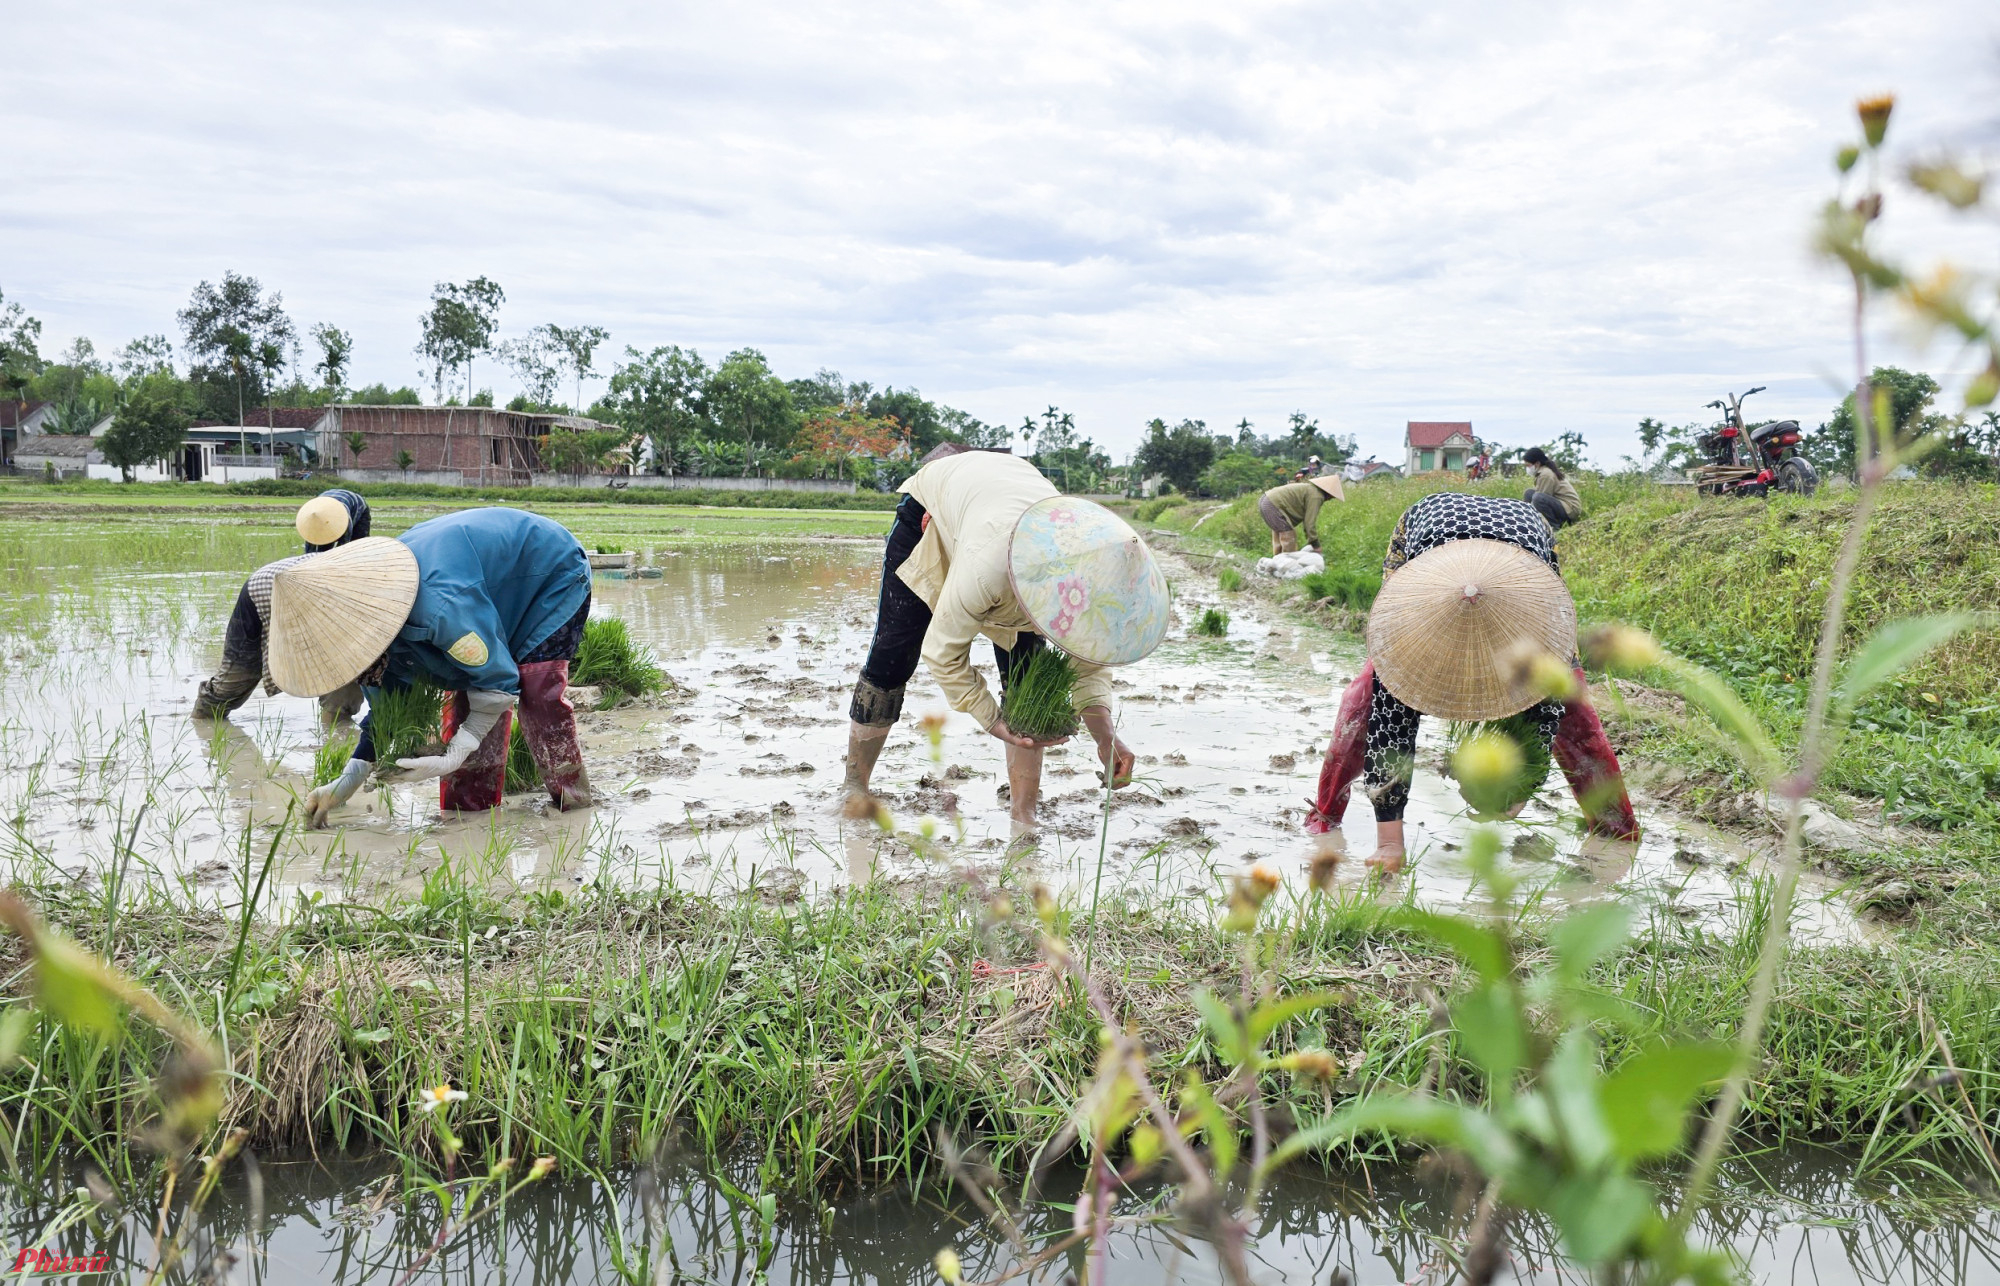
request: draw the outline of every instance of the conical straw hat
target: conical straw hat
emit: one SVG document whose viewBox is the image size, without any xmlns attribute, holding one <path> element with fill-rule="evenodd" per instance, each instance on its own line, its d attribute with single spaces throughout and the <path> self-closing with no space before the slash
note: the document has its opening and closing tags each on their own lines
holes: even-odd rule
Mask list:
<svg viewBox="0 0 2000 1286">
<path fill-rule="evenodd" d="M 331 546 L 347 532 L 351 516 L 346 507 L 330 496 L 320 496 L 306 502 L 299 509 L 295 522 L 298 533 L 307 545 L 318 547 Z"/>
<path fill-rule="evenodd" d="M 404 625 L 418 589 L 419 571 L 413 552 L 398 540 L 370 536 L 312 557 L 277 573 L 273 579 L 268 637 L 269 673 L 281 689 L 296 696 L 321 696 L 352 681 L 380 656 Z"/>
<path fill-rule="evenodd" d="M 1318 488 L 1334 499 L 1345 502 L 1344 489 L 1341 478 L 1337 475 L 1318 475 L 1308 480 Z"/>
<path fill-rule="evenodd" d="M 1034 504 L 1018 520 L 1009 545 L 1009 573 L 1015 596 L 1040 633 L 1062 651 L 1093 664 L 1116 665 L 1139 660 L 1157 647 L 1167 630 L 1170 600 L 1164 576 L 1142 538 L 1119 517 L 1096 503 L 1069 496 L 1052 496 Z"/>
<path fill-rule="evenodd" d="M 1545 653 L 1567 664 L 1576 651 L 1575 605 L 1560 577 L 1543 561 L 1513 544 L 1487 539 L 1462 539 L 1434 547 L 1391 574 L 1371 608 L 1367 633 L 1368 650 L 1377 675 L 1391 694 L 1422 713 L 1458 721 L 1498 719 L 1526 708 L 1541 697 L 1526 681 L 1524 660 Z"/>
</svg>

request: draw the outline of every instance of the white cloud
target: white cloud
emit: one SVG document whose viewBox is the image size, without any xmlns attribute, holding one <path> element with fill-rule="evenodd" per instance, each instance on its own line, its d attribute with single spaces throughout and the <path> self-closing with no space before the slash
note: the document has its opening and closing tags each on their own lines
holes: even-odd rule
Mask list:
<svg viewBox="0 0 2000 1286">
<path fill-rule="evenodd" d="M 1822 373 L 1847 371 L 1841 289 L 1803 248 L 1856 94 L 1897 89 L 1899 139 L 1968 138 L 1994 98 L 1993 16 L 1971 0 L 1904 6 L 1694 1 L 1621 5 L 685 5 L 17 5 L 10 43 L 50 55 L 12 61 L 0 117 L 16 177 L 0 191 L 0 287 L 44 318 L 52 336 L 91 333 L 103 350 L 135 334 L 169 329 L 194 280 L 236 269 L 282 291 L 296 321 L 334 321 L 356 334 L 359 379 L 414 380 L 416 321 L 434 281 L 487 274 L 507 287 L 506 331 L 545 321 L 605 323 L 622 345 L 760 346 L 787 375 L 829 366 L 1009 422 L 1057 401 L 1099 440 L 1127 449 L 1151 415 L 1276 427 L 1295 406 L 1389 455 L 1405 418 L 1469 418 L 1502 441 L 1544 440 L 1576 427 L 1607 462 L 1628 449 L 1640 415 L 1691 420 L 1723 388 L 1769 383 L 1762 410 L 1817 420 L 1833 402 Z M 1955 243 L 1928 218 L 1896 228 L 1908 243 Z"/>
</svg>

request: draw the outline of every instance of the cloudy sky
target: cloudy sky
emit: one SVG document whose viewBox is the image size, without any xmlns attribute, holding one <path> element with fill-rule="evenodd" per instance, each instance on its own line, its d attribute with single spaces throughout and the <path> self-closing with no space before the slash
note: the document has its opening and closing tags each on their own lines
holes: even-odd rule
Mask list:
<svg viewBox="0 0 2000 1286">
<path fill-rule="evenodd" d="M 139 334 L 167 330 L 195 282 L 234 269 L 280 290 L 299 329 L 328 320 L 356 336 L 355 382 L 417 382 L 416 324 L 434 281 L 486 274 L 504 285 L 503 335 L 546 321 L 605 324 L 617 345 L 691 344 L 711 359 L 754 345 L 788 378 L 828 367 L 1012 423 L 1055 402 L 1122 455 L 1153 416 L 1277 430 L 1295 408 L 1398 458 L 1406 419 L 1465 418 L 1501 442 L 1543 441 L 1573 427 L 1604 464 L 1631 450 L 1641 415 L 1685 422 L 1721 391 L 1768 383 L 1759 411 L 1822 420 L 1851 369 L 1839 282 L 1804 250 L 1857 94 L 1898 92 L 1895 137 L 1908 149 L 2000 139 L 2000 11 L 1987 0 L 1674 0 L 1670 3 L 966 4 L 288 4 L 0 2 L 11 49 L 0 105 L 10 176 L 0 187 L 0 290 L 43 319 L 52 350 L 84 333 L 104 352 Z M 1892 239 L 1918 253 L 1993 254 L 1902 202 L 1892 208 Z M 1879 351 L 1908 365 L 1936 361 L 1885 327 Z M 513 386 L 491 362 L 474 373 L 506 396 Z"/>
</svg>

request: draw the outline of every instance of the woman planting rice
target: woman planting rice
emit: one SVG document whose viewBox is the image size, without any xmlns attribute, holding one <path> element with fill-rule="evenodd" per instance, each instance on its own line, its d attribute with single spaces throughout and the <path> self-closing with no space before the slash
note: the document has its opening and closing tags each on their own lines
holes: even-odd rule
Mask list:
<svg viewBox="0 0 2000 1286">
<path fill-rule="evenodd" d="M 511 715 L 518 701 L 526 741 L 554 804 L 564 809 L 590 803 L 572 707 L 565 696 L 568 667 L 576 653 L 591 602 L 588 556 L 568 530 L 547 518 L 502 507 L 460 511 L 417 525 L 395 540 L 365 539 L 278 571 L 272 584 L 270 671 L 279 688 L 297 695 L 316 695 L 356 680 L 374 690 L 424 679 L 455 693 L 443 714 L 444 754 L 397 760 L 414 781 L 441 776 L 440 801 L 445 810 L 477 811 L 497 806 L 503 793 Z M 311 791 L 306 808 L 312 825 L 323 825 L 331 809 L 349 800 L 372 768 L 376 755 L 369 720 L 363 720 L 360 740 L 337 781 Z"/>
<path fill-rule="evenodd" d="M 1033 826 L 1038 801 L 1043 748 L 1067 738 L 1045 694 L 1065 688 L 1115 786 L 1128 785 L 1135 757 L 1113 731 L 1110 675 L 1103 667 L 1136 661 L 1156 648 L 1167 627 L 1168 598 L 1165 580 L 1146 545 L 1121 519 L 1090 502 L 1062 496 L 1031 464 L 998 453 L 965 451 L 928 462 L 909 479 L 886 544 L 878 617 L 870 651 L 852 696 L 846 787 L 864 798 L 887 735 L 901 713 L 905 688 L 921 658 L 951 704 L 1005 744 L 1012 816 L 1019 826 Z M 1013 727 L 970 663 L 970 645 L 982 633 L 991 641 L 1005 695 L 1047 640 L 1072 660 L 1074 681 L 1040 671 L 1032 684 L 1034 732 Z"/>
<path fill-rule="evenodd" d="M 314 554 L 368 536 L 371 518 L 367 500 L 352 491 L 332 488 L 302 505 L 294 520 L 306 553 L 260 567 L 242 586 L 225 633 L 222 668 L 199 686 L 193 714 L 199 718 L 223 718 L 243 704 L 261 680 L 268 696 L 280 691 L 271 679 L 265 657 L 272 580 L 276 573 Z M 359 686 L 351 683 L 320 697 L 323 720 L 329 725 L 358 711 L 362 702 Z"/>
<path fill-rule="evenodd" d="M 1345 502 L 1343 484 L 1336 474 L 1293 482 L 1266 490 L 1258 499 L 1258 512 L 1272 532 L 1273 555 L 1298 550 L 1298 532 L 1303 531 L 1311 548 L 1320 548 L 1316 527 L 1320 511 L 1327 497 Z"/>
<path fill-rule="evenodd" d="M 1560 576 L 1550 527 L 1527 501 L 1442 493 L 1419 500 L 1402 515 L 1384 561 L 1384 586 L 1370 613 L 1367 663 L 1344 694 L 1307 830 L 1321 834 L 1338 827 L 1353 780 L 1363 776 L 1377 821 L 1377 847 L 1369 862 L 1391 872 L 1399 870 L 1405 853 L 1403 824 L 1421 714 L 1463 721 L 1488 721 L 1520 716 L 1531 723 L 1535 747 L 1550 746 L 1594 832 L 1634 840 L 1639 832 L 1617 762 L 1584 691 L 1583 675 L 1575 663 L 1575 609 Z M 1474 802 L 1482 810 L 1517 814 L 1536 784 L 1519 779 L 1526 787 Z M 1513 771 L 1544 758 L 1533 753 L 1513 756 Z"/>
</svg>

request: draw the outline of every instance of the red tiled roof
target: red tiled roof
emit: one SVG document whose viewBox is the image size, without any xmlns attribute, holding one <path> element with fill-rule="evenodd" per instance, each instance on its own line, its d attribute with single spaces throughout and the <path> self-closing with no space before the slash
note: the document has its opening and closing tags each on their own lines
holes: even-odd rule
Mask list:
<svg viewBox="0 0 2000 1286">
<path fill-rule="evenodd" d="M 29 416 L 46 404 L 44 400 L 13 400 L 0 403 L 0 428 L 9 428 L 16 427 Z"/>
<path fill-rule="evenodd" d="M 1419 449 L 1441 447 L 1451 436 L 1460 435 L 1469 440 L 1474 436 L 1471 422 L 1413 422 L 1407 422 L 1406 439 L 1408 445 Z"/>
</svg>

